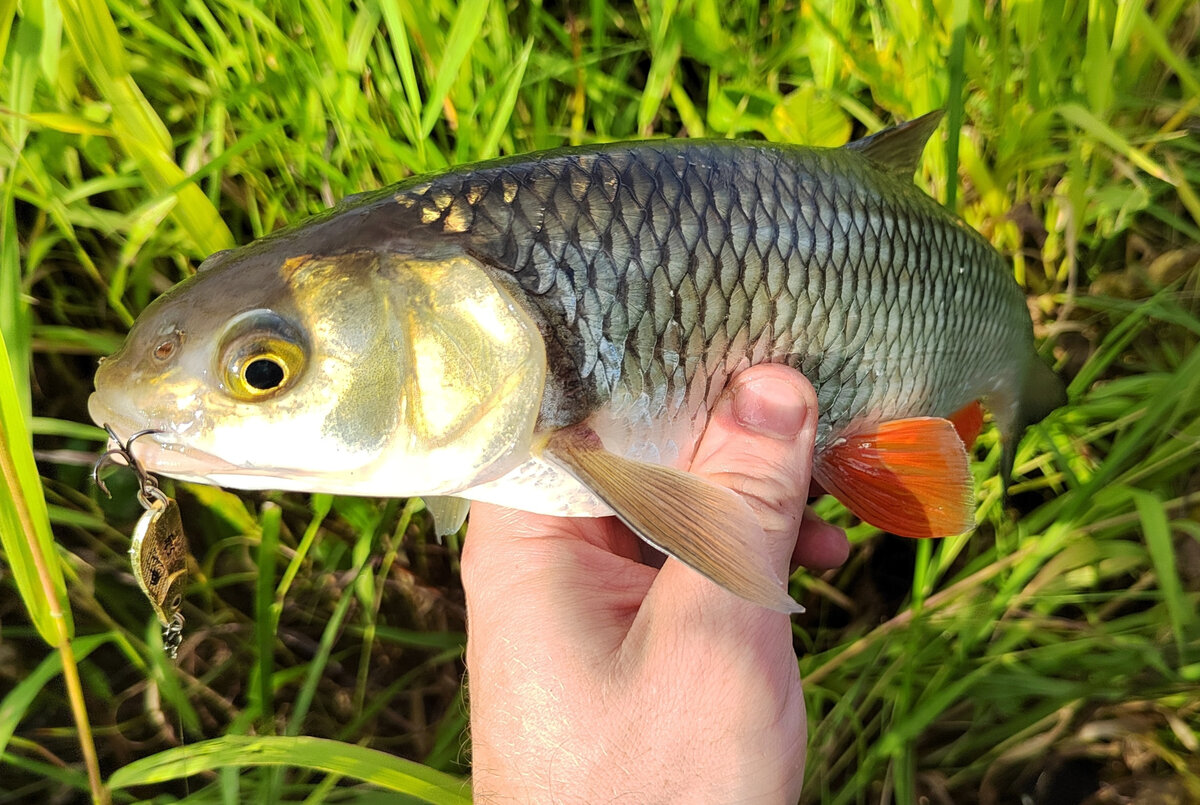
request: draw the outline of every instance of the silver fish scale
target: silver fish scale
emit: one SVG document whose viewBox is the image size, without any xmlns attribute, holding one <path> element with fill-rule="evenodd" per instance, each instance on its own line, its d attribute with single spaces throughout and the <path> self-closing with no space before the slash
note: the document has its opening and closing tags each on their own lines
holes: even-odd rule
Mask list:
<svg viewBox="0 0 1200 805">
<path fill-rule="evenodd" d="M 449 238 L 482 262 L 509 274 L 525 292 L 546 336 L 552 387 L 541 415 L 544 426 L 560 426 L 580 421 L 605 403 L 636 404 L 653 419 L 712 406 L 731 374 L 755 362 L 786 362 L 801 370 L 816 387 L 820 409 L 819 442 L 826 443 L 852 424 L 918 415 L 945 416 L 1018 376 L 1033 339 L 1022 295 L 996 252 L 979 236 L 906 181 L 881 172 L 857 152 L 711 142 L 672 141 L 571 150 L 497 162 L 399 186 L 396 198 L 411 217 L 402 219 L 412 241 Z"/>
</svg>

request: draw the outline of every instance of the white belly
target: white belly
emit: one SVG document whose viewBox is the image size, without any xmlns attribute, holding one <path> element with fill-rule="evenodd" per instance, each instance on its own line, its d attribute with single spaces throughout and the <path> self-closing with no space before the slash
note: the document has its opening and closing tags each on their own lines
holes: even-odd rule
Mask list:
<svg viewBox="0 0 1200 805">
<path fill-rule="evenodd" d="M 613 511 L 595 495 L 564 470 L 538 457 L 531 458 L 499 479 L 454 493 L 461 497 L 547 515 L 582 517 L 600 517 L 613 515 Z M 690 465 L 697 444 L 707 417 L 684 414 L 671 422 L 654 422 L 648 417 L 631 417 L 628 408 L 609 405 L 583 423 L 599 436 L 605 449 L 629 459 L 686 470 Z"/>
</svg>

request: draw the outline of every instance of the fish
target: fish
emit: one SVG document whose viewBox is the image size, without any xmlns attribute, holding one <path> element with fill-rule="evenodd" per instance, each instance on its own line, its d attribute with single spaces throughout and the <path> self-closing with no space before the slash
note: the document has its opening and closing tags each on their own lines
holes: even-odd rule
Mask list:
<svg viewBox="0 0 1200 805">
<path fill-rule="evenodd" d="M 137 442 L 138 458 L 149 470 L 180 479 L 232 487 L 427 499 L 442 531 L 458 529 L 472 499 L 559 516 L 618 516 L 643 539 L 746 599 L 783 611 L 798 611 L 783 582 L 745 546 L 755 520 L 741 497 L 686 472 L 710 411 L 737 372 L 767 362 L 790 364 L 812 381 L 819 402 L 813 480 L 861 518 L 889 532 L 912 537 L 951 536 L 974 528 L 973 490 L 966 447 L 978 433 L 986 405 L 1001 433 L 1006 478 L 1020 433 L 1066 401 L 1063 383 L 1038 355 L 1024 295 L 999 253 L 982 236 L 915 186 L 912 178 L 941 113 L 934 112 L 835 149 L 736 141 L 659 140 L 565 148 L 458 167 L 352 197 L 301 224 L 211 257 L 143 311 L 118 352 L 100 362 L 89 406 L 91 418 L 120 432 L 154 431 Z"/>
</svg>

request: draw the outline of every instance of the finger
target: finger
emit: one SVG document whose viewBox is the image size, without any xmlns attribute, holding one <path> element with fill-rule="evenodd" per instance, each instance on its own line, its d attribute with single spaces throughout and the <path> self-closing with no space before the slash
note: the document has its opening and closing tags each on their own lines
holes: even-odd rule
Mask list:
<svg viewBox="0 0 1200 805">
<path fill-rule="evenodd" d="M 638 562 L 638 541 L 614 518 L 555 518 L 492 505 L 474 503 L 462 555 L 461 573 L 468 614 L 469 653 L 476 663 L 507 663 L 513 651 L 529 653 L 520 663 L 538 661 L 546 667 L 560 655 L 574 655 L 573 661 L 610 653 L 620 645 L 657 571 Z M 621 553 L 612 553 L 612 546 L 625 546 Z M 539 661 L 532 658 L 545 650 Z"/>
<path fill-rule="evenodd" d="M 800 566 L 813 571 L 829 570 L 841 566 L 849 556 L 849 544 L 844 530 L 828 523 L 821 518 L 810 507 L 805 510 L 798 538 L 791 559 L 790 567 L 793 572 Z"/>
<path fill-rule="evenodd" d="M 740 375 L 714 408 L 690 470 L 743 496 L 758 519 L 759 530 L 748 524 L 747 549 L 760 551 L 782 581 L 786 577 L 807 500 L 816 424 L 816 398 L 810 384 L 798 372 L 782 366 L 755 366 Z M 751 620 L 775 614 L 786 630 L 786 618 L 740 599 L 675 561 L 667 561 L 651 589 L 646 608 L 652 618 L 685 618 L 694 625 L 697 618 L 718 631 L 739 631 Z"/>
<path fill-rule="evenodd" d="M 583 541 L 610 553 L 636 561 L 640 559 L 642 543 L 614 517 L 592 518 L 586 517 L 566 518 L 538 514 L 492 504 L 474 502 L 471 507 L 468 535 L 473 535 L 476 546 L 491 546 L 483 550 L 470 552 L 479 555 L 486 561 L 497 560 L 503 564 L 512 564 L 504 559 L 514 551 L 519 553 L 527 548 L 531 539 L 547 541 Z"/>
<path fill-rule="evenodd" d="M 615 518 L 561 518 L 476 502 L 472 506 L 462 557 L 462 576 L 468 607 L 478 604 L 480 610 L 511 611 L 517 600 L 535 610 L 550 603 L 559 608 L 569 608 L 576 599 L 593 599 L 599 588 L 618 586 L 613 577 L 621 578 L 629 565 L 639 566 L 640 542 Z"/>
</svg>

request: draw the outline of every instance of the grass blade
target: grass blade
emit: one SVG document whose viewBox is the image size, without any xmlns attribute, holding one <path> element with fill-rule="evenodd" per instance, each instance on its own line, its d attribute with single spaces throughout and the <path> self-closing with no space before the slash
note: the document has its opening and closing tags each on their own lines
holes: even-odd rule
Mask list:
<svg viewBox="0 0 1200 805">
<path fill-rule="evenodd" d="M 1162 499 L 1153 492 L 1137 489 L 1131 491 L 1142 526 L 1144 536 L 1153 564 L 1158 584 L 1181 656 L 1186 662 L 1187 631 L 1196 620 L 1195 606 L 1184 592 L 1179 575 L 1171 530 Z"/>
<path fill-rule="evenodd" d="M 0 495 L 0 541 L 18 587 L 18 591 L 41 637 L 57 649 L 94 800 L 100 802 L 107 799 L 100 780 L 98 760 L 87 715 L 79 674 L 71 643 L 74 626 L 67 600 L 62 572 L 51 534 L 46 504 L 35 462 L 4 338 L 0 332 L 0 475 L 4 482 L 4 491 Z"/>
<path fill-rule="evenodd" d="M 637 120 L 637 129 L 640 136 L 649 138 L 654 132 L 654 123 L 664 99 L 668 97 L 682 50 L 678 27 L 672 24 L 676 3 L 668 1 L 650 4 L 652 54 L 650 66 L 639 102 Z"/>
<path fill-rule="evenodd" d="M 225 737 L 170 749 L 129 764 L 116 771 L 108 781 L 112 789 L 160 783 L 222 768 L 252 766 L 291 766 L 327 772 L 364 781 L 388 790 L 417 797 L 429 802 L 450 805 L 470 803 L 466 782 L 458 778 L 382 752 L 352 744 L 320 738 L 267 736 L 259 737 L 229 735 Z"/>
<path fill-rule="evenodd" d="M 458 79 L 459 72 L 480 33 L 490 0 L 467 0 L 460 5 L 445 39 L 446 45 L 437 69 L 433 86 L 426 100 L 421 120 L 421 137 L 428 137 L 438 120 L 454 82 Z"/>
<path fill-rule="evenodd" d="M 46 656 L 33 671 L 9 691 L 0 701 L 0 755 L 4 752 L 16 728 L 34 701 L 38 693 L 56 676 L 62 672 L 62 654 L 57 653 Z M 73 641 L 76 661 L 82 661 L 95 649 L 111 640 L 113 635 L 108 633 L 82 637 Z"/>
<path fill-rule="evenodd" d="M 260 536 L 256 566 L 255 623 L 258 663 L 256 671 L 258 700 L 260 711 L 260 732 L 273 733 L 274 717 L 274 649 L 278 614 L 275 610 L 275 571 L 282 512 L 278 504 L 266 503 L 260 513 Z"/>
<path fill-rule="evenodd" d="M 1142 151 L 1136 148 L 1124 137 L 1099 118 L 1091 111 L 1078 104 L 1069 103 L 1060 106 L 1057 111 L 1064 119 L 1083 130 L 1097 140 L 1120 154 L 1147 173 L 1156 178 L 1169 182 L 1170 178 L 1166 170 Z"/>
<path fill-rule="evenodd" d="M 342 624 L 355 598 L 348 590 L 355 583 L 365 568 L 370 557 L 366 555 L 356 565 L 353 576 L 347 591 L 340 599 L 322 634 L 318 649 L 312 660 L 303 685 L 295 700 L 292 713 L 287 726 L 288 736 L 295 736 L 299 733 L 310 708 L 325 667 L 328 664 L 335 640 L 341 631 Z"/>
<path fill-rule="evenodd" d="M 945 204 L 950 211 L 956 209 L 959 180 L 959 149 L 963 119 L 963 96 L 967 79 L 964 62 L 968 23 L 968 0 L 954 0 L 951 17 L 952 33 L 951 48 L 947 67 L 949 88 L 946 107 L 947 122 L 946 158 L 947 162 Z"/>
<path fill-rule="evenodd" d="M 512 116 L 534 43 L 531 38 L 522 49 L 506 80 L 504 92 L 477 157 L 484 159 L 496 156 L 499 152 L 499 142 L 509 128 Z"/>
<path fill-rule="evenodd" d="M 5 482 L 0 497 L 0 539 L 20 595 L 42 639 L 51 645 L 57 645 L 63 637 L 70 639 L 74 629 L 70 611 L 61 606 L 66 600 L 65 584 L 51 532 L 46 505 L 31 446 L 4 338 L 0 332 L 0 474 Z"/>
<path fill-rule="evenodd" d="M 167 129 L 128 71 L 127 56 L 111 14 L 102 0 L 63 0 L 64 21 L 69 38 L 82 57 L 84 67 L 112 108 L 114 134 L 121 147 L 136 161 L 153 193 L 166 195 L 175 187 L 175 203 L 170 214 L 176 224 L 188 234 L 196 251 L 203 256 L 232 245 L 233 237 L 213 205 L 198 186 L 190 183 L 180 186 L 188 178 L 171 156 L 171 142 Z"/>
</svg>

